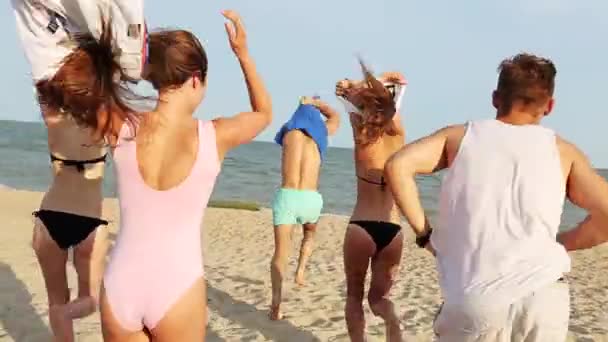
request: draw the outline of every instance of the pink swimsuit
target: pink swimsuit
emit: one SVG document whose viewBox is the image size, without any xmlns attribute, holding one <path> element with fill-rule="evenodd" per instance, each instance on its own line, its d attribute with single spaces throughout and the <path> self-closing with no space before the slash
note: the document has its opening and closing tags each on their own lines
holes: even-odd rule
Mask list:
<svg viewBox="0 0 608 342">
<path fill-rule="evenodd" d="M 129 130 L 126 125 L 122 128 L 118 145 L 113 153 L 119 198 L 121 227 L 104 276 L 104 286 L 107 299 L 113 315 L 126 330 L 141 331 L 144 325 L 149 329 L 154 328 L 168 311 L 194 283 L 204 275 L 201 245 L 201 226 L 203 215 L 220 169 L 216 143 L 215 127 L 212 122 L 199 121 L 198 129 L 199 142 L 196 160 L 189 176 L 177 186 L 165 191 L 158 191 L 146 185 L 140 174 L 136 154 L 136 141 L 124 139 Z"/>
</svg>

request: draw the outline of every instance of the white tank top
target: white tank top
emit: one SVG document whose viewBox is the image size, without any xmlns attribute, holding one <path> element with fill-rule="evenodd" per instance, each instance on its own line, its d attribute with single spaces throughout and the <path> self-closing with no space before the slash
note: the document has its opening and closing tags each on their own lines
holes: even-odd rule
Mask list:
<svg viewBox="0 0 608 342">
<path fill-rule="evenodd" d="M 538 289 L 558 280 L 562 275 L 570 270 L 570 259 L 565 249 L 556 240 L 565 198 L 565 186 L 555 134 L 552 130 L 536 125 L 514 126 L 495 120 L 469 122 L 458 152 L 442 183 L 440 195 L 439 223 L 432 235 L 431 242 L 436 250 L 440 282 L 445 302 L 456 304 L 508 305 Z"/>
<path fill-rule="evenodd" d="M 70 33 L 91 33 L 98 38 L 100 34 L 100 8 L 106 17 L 111 17 L 117 44 L 121 51 L 119 62 L 129 76 L 140 80 L 143 61 L 142 57 L 145 35 L 144 9 L 143 8 L 144 0 L 11 0 L 16 20 L 17 32 L 26 56 L 31 66 L 34 82 L 52 77 L 60 68 L 63 60 L 75 47 L 74 43 L 70 38 Z"/>
</svg>

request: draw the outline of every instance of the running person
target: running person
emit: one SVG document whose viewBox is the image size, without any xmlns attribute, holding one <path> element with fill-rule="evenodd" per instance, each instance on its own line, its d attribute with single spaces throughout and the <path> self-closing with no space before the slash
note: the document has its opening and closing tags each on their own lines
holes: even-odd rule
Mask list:
<svg viewBox="0 0 608 342">
<path fill-rule="evenodd" d="M 275 250 L 271 263 L 272 298 L 270 314 L 272 320 L 281 319 L 280 308 L 282 297 L 282 285 L 291 247 L 291 237 L 293 226 L 299 224 L 303 226 L 303 235 L 295 280 L 300 285 L 304 285 L 304 275 L 307 262 L 312 252 L 314 235 L 323 204 L 322 195 L 317 191 L 321 164 L 325 157 L 329 135 L 333 135 L 339 127 L 339 114 L 329 106 L 317 98 L 304 97 L 289 121 L 284 124 L 275 137 L 275 142 L 282 146 L 282 180 L 281 187 L 276 193 L 272 205 L 275 242 Z M 327 120 L 322 120 L 323 115 Z"/>
<path fill-rule="evenodd" d="M 354 107 L 349 114 L 355 142 L 354 156 L 357 181 L 357 200 L 346 233 L 344 243 L 344 262 L 347 290 L 345 314 L 349 336 L 352 341 L 365 341 L 365 322 L 363 309 L 364 283 L 371 260 L 371 282 L 368 294 L 368 299 L 372 312 L 383 319 L 386 325 L 386 334 L 388 341 L 401 341 L 400 325 L 392 303 L 387 297 L 399 267 L 402 251 L 402 236 L 398 212 L 390 191 L 386 188 L 383 173 L 386 160 L 396 151 L 404 145 L 405 135 L 397 108 L 398 99 L 382 84 L 390 82 L 395 85 L 404 86 L 406 82 L 403 76 L 398 72 L 386 73 L 378 80 L 362 65 L 365 78 L 363 82 L 342 81 L 337 84 L 336 94 L 351 103 Z"/>
<path fill-rule="evenodd" d="M 493 104 L 496 109 L 496 119 L 476 120 L 465 124 L 446 127 L 405 147 L 393 156 L 386 166 L 387 180 L 398 204 L 416 234 L 419 246 L 428 246 L 436 252 L 440 284 L 445 301 L 433 326 L 440 341 L 527 341 L 534 342 L 565 341 L 568 330 L 570 294 L 564 276 L 570 269 L 570 259 L 566 250 L 592 247 L 608 239 L 608 183 L 592 169 L 586 157 L 575 146 L 539 124 L 553 109 L 556 68 L 550 60 L 529 54 L 520 54 L 501 62 L 497 87 L 493 94 Z M 415 181 L 415 175 L 432 173 L 447 168 L 441 187 L 438 227 L 433 231 L 422 209 Z M 589 217 L 571 231 L 558 235 L 565 196 L 575 204 L 589 212 Z M 556 235 L 565 247 L 556 242 Z"/>
<path fill-rule="evenodd" d="M 227 23 L 226 28 L 231 46 L 241 66 L 249 92 L 252 110 L 229 118 L 221 118 L 210 121 L 199 121 L 192 116 L 203 99 L 206 91 L 208 66 L 206 54 L 198 39 L 188 31 L 177 30 L 154 32 L 149 35 L 150 58 L 143 75 L 159 92 L 156 108 L 151 112 L 140 115 L 138 120 L 127 121 L 115 116 L 110 119 L 117 124 L 102 130 L 102 134 L 111 140 L 118 187 L 121 227 L 104 276 L 101 294 L 101 316 L 104 341 L 200 341 L 205 340 L 207 304 L 201 245 L 201 228 L 204 212 L 226 153 L 234 147 L 249 142 L 269 124 L 272 118 L 270 97 L 263 84 L 247 48 L 246 32 L 238 15 L 230 10 L 223 13 L 232 24 Z"/>
<path fill-rule="evenodd" d="M 35 87 L 48 133 L 48 145 L 53 172 L 50 186 L 37 210 L 32 243 L 44 278 L 48 297 L 50 326 L 57 341 L 74 341 L 72 319 L 85 317 L 96 310 L 106 250 L 106 230 L 97 228 L 109 224 L 102 217 L 102 182 L 106 152 L 93 130 L 80 128 L 74 120 L 62 114 L 70 113 L 79 118 L 86 112 L 98 112 L 106 101 L 122 106 L 122 102 L 111 90 L 119 85 L 106 77 L 106 71 L 97 67 L 105 57 L 98 54 L 98 49 L 112 39 L 111 34 L 102 35 L 98 29 L 103 26 L 97 3 L 91 0 L 71 1 L 57 1 L 13 0 L 12 4 L 21 45 L 30 64 Z M 113 15 L 117 36 L 124 54 L 113 64 L 123 63 L 129 75 L 124 78 L 137 79 L 141 72 L 143 35 L 132 28 L 143 27 L 143 1 L 130 0 L 119 7 L 113 5 L 103 8 Z M 78 277 L 78 293 L 73 301 L 67 284 L 66 265 L 70 247 L 74 253 L 73 261 Z M 112 86 L 99 87 L 101 80 Z"/>
</svg>

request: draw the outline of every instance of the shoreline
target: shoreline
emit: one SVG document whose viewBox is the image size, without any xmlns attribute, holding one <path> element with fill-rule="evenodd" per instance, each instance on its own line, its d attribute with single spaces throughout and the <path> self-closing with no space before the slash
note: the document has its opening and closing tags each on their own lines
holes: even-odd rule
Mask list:
<svg viewBox="0 0 608 342">
<path fill-rule="evenodd" d="M 253 211 L 271 210 L 271 208 L 257 201 L 252 200 L 230 199 L 211 199 L 208 204 L 207 208 L 220 209 L 240 210 Z M 20 189 L 11 187 L 0 183 L 0 192 L 6 191 L 9 192 L 42 194 L 45 192 L 26 189 Z M 340 213 L 322 212 L 320 216 L 329 215 L 343 217 L 349 216 Z M 104 197 L 104 201 L 110 201 L 117 200 L 117 197 Z"/>
<path fill-rule="evenodd" d="M 257 211 L 211 208 L 206 211 L 201 235 L 208 293 L 209 320 L 207 342 L 243 340 L 258 341 L 348 341 L 343 315 L 345 292 L 341 248 L 348 217 L 341 215 L 325 214 L 321 217 L 313 254 L 307 269 L 307 286 L 299 287 L 294 282 L 295 260 L 302 234 L 301 229 L 295 229 L 292 254 L 285 283 L 284 305 L 285 321 L 274 322 L 267 319 L 270 296 L 269 264 L 273 251 L 272 212 L 266 208 Z M 42 193 L 29 191 L 0 189 L 0 219 L 5 224 L 0 233 L 0 341 L 49 341 L 46 295 L 44 283 L 30 244 L 32 228 L 31 212 L 39 205 Z M 412 234 L 407 234 L 399 276 L 389 296 L 394 302 L 408 341 L 433 341 L 432 324 L 441 300 L 434 260 L 428 253 L 414 247 Z M 569 341 L 608 341 L 608 275 L 603 269 L 608 262 L 608 246 L 602 246 L 592 250 L 572 253 L 572 271 L 568 276 L 571 286 L 572 303 Z M 76 340 L 85 342 L 102 341 L 98 313 L 75 322 Z M 364 305 L 367 323 L 369 341 L 384 341 L 384 328 L 381 320 L 372 315 L 365 300 Z M 103 216 L 109 220 L 110 239 L 115 240 L 117 230 L 118 208 L 116 199 L 105 199 Z M 68 270 L 68 280 L 73 295 L 77 284 L 72 266 Z"/>
</svg>

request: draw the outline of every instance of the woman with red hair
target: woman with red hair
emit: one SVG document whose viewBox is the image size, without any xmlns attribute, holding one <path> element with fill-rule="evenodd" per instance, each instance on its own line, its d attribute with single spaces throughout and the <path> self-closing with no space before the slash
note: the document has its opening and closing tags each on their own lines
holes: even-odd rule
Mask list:
<svg viewBox="0 0 608 342">
<path fill-rule="evenodd" d="M 132 117 L 132 112 L 123 100 L 127 92 L 123 81 L 138 81 L 145 59 L 145 28 L 143 14 L 143 0 L 94 1 L 90 0 L 12 0 L 18 35 L 27 58 L 31 65 L 32 76 L 43 118 L 48 130 L 48 143 L 53 173 L 53 179 L 36 213 L 32 244 L 40 265 L 48 294 L 50 326 L 57 341 L 74 341 L 72 320 L 84 317 L 96 311 L 107 246 L 107 231 L 99 228 L 109 223 L 102 218 L 102 183 L 106 154 L 104 141 L 96 131 L 84 127 L 89 119 L 88 113 L 97 113 L 93 119 L 111 127 L 112 123 L 108 118 L 110 110 L 124 117 Z M 72 298 L 68 287 L 66 269 L 69 249 L 73 249 L 73 261 L 78 277 L 78 291 L 76 298 Z M 112 18 L 111 24 L 102 18 Z"/>
</svg>

